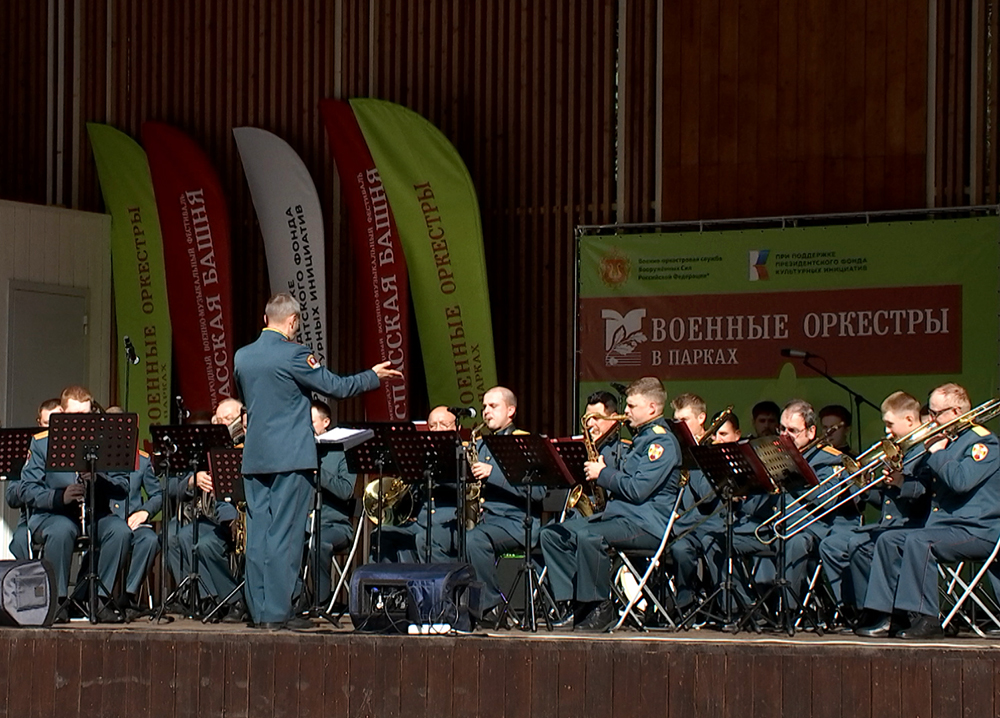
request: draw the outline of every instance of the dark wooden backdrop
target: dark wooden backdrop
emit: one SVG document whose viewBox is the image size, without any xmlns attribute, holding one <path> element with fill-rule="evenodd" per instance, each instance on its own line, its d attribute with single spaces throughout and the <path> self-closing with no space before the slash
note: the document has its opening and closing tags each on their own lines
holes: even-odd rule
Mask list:
<svg viewBox="0 0 1000 718">
<path fill-rule="evenodd" d="M 57 0 L 0 2 L 0 197 L 98 211 L 103 207 L 83 123 L 102 120 L 138 137 L 141 123 L 149 118 L 174 123 L 202 144 L 219 171 L 231 205 L 236 285 L 236 339 L 241 344 L 254 338 L 268 289 L 262 245 L 231 132 L 234 126 L 254 125 L 279 133 L 301 154 L 316 181 L 327 216 L 329 287 L 340 311 L 333 313 L 333 362 L 342 372 L 359 368 L 353 277 L 350 273 L 339 188 L 316 102 L 323 97 L 375 96 L 401 103 L 428 117 L 457 145 L 476 183 L 483 219 L 500 378 L 522 397 L 522 426 L 558 434 L 572 430 L 575 225 L 866 211 L 997 203 L 997 47 L 997 0 L 393 0 Z M 341 413 L 356 417 L 360 405 L 347 401 Z"/>
</svg>

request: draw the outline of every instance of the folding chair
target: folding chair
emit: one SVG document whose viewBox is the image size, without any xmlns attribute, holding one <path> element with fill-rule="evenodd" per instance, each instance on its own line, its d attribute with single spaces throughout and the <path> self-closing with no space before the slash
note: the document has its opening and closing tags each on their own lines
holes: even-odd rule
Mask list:
<svg viewBox="0 0 1000 718">
<path fill-rule="evenodd" d="M 624 601 L 625 605 L 621 612 L 618 620 L 607 632 L 612 632 L 620 628 L 627 618 L 631 617 L 641 630 L 648 630 L 645 620 L 634 611 L 639 601 L 643 596 L 652 607 L 653 611 L 661 615 L 667 623 L 670 629 L 676 629 L 677 625 L 668 611 L 648 585 L 653 574 L 660 566 L 661 558 L 670 538 L 674 524 L 678 515 L 677 504 L 672 513 L 657 548 L 654 552 L 627 552 L 636 558 L 648 558 L 648 563 L 645 572 L 638 571 L 624 550 L 616 550 L 617 556 L 635 577 L 639 577 L 637 589 L 631 597 L 627 598 L 615 592 L 619 599 Z"/>
<path fill-rule="evenodd" d="M 953 605 L 942 622 L 942 627 L 946 629 L 956 615 L 960 615 L 979 637 L 987 636 L 978 625 L 974 617 L 961 610 L 969 597 L 993 624 L 993 628 L 1000 628 L 1000 605 L 981 591 L 977 591 L 979 585 L 1000 552 L 1000 536 L 988 557 L 983 561 L 981 566 L 970 581 L 966 582 L 961 575 L 965 562 L 960 562 L 956 565 L 938 565 L 939 575 L 945 580 L 945 587 L 941 588 L 942 597 Z M 961 596 L 955 597 L 956 586 L 960 586 L 962 590 Z M 987 602 L 992 604 L 992 609 L 987 606 Z"/>
<path fill-rule="evenodd" d="M 357 553 L 365 527 L 366 520 L 361 511 L 361 502 L 356 501 L 354 513 L 357 520 L 351 547 L 342 564 L 338 564 L 338 554 L 334 554 L 331 561 L 331 575 L 337 577 L 337 582 L 331 594 L 330 602 L 327 607 L 327 613 L 331 613 L 341 590 L 345 591 L 345 597 L 349 597 L 350 591 L 348 582 L 349 572 Z"/>
</svg>

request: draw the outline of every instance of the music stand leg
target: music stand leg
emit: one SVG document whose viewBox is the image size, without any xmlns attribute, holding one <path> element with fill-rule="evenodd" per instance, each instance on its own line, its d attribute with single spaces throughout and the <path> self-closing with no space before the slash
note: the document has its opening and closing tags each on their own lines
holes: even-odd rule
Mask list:
<svg viewBox="0 0 1000 718">
<path fill-rule="evenodd" d="M 160 599 L 157 611 L 150 616 L 149 621 L 158 623 L 164 619 L 172 623 L 173 618 L 166 615 L 167 595 L 166 589 L 167 581 L 167 557 L 169 550 L 169 518 L 172 514 L 169 493 L 170 460 L 168 455 L 165 469 L 161 478 L 163 503 L 161 509 L 161 516 L 160 539 L 161 543 L 159 572 L 160 580 Z"/>
<path fill-rule="evenodd" d="M 457 559 L 463 563 L 468 563 L 466 520 L 467 489 L 468 477 L 468 463 L 465 459 L 463 447 L 459 444 L 456 448 L 456 473 L 458 477 L 457 517 L 456 529 L 457 533 Z"/>
<path fill-rule="evenodd" d="M 96 467 L 97 456 L 92 452 L 86 456 L 89 467 L 90 478 L 87 484 L 84 503 L 84 513 L 89 530 L 88 569 L 82 580 L 84 586 L 77 585 L 72 596 L 66 602 L 80 606 L 76 596 L 82 593 L 81 588 L 86 588 L 85 601 L 85 612 L 90 623 L 94 624 L 98 623 L 98 609 L 99 597 L 98 590 L 102 588 L 107 597 L 108 604 L 116 614 L 121 615 L 120 610 L 115 606 L 109 588 L 103 585 L 98 573 L 100 550 L 97 527 L 94 520 L 96 501 L 96 482 L 97 478 Z"/>
</svg>

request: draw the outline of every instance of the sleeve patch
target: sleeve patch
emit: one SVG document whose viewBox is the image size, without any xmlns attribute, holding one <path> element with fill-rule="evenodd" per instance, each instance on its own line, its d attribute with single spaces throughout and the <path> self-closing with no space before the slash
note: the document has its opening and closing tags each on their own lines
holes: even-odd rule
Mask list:
<svg viewBox="0 0 1000 718">
<path fill-rule="evenodd" d="M 976 443 L 971 450 L 971 457 L 977 462 L 981 461 L 987 457 L 989 449 L 984 443 Z"/>
<path fill-rule="evenodd" d="M 655 425 L 651 428 L 653 433 L 662 435 L 667 433 L 667 429 L 659 425 Z"/>
<path fill-rule="evenodd" d="M 647 455 L 650 461 L 655 461 L 662 456 L 664 451 L 663 447 L 659 444 L 654 443 L 649 446 L 647 450 Z"/>
<path fill-rule="evenodd" d="M 313 354 L 311 352 L 307 358 L 307 362 L 310 368 L 314 369 L 319 368 L 320 364 Z"/>
</svg>

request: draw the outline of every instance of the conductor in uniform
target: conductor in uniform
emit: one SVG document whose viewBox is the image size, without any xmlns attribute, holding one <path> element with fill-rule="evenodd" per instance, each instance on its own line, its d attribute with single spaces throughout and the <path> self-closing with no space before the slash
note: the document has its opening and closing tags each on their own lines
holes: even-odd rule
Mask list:
<svg viewBox="0 0 1000 718">
<path fill-rule="evenodd" d="M 311 415 L 311 391 L 339 399 L 351 397 L 378 388 L 381 379 L 403 376 L 384 362 L 357 374 L 341 377 L 322 367 L 307 347 L 295 342 L 301 319 L 301 308 L 297 300 L 285 292 L 270 297 L 265 310 L 265 327 L 256 342 L 237 350 L 234 359 L 236 384 L 247 408 L 248 420 L 242 467 L 247 504 L 247 551 L 245 596 L 254 626 L 273 629 L 285 628 L 292 615 L 292 600 L 305 543 L 305 530 L 312 493 L 310 475 L 319 467 Z"/>
</svg>

